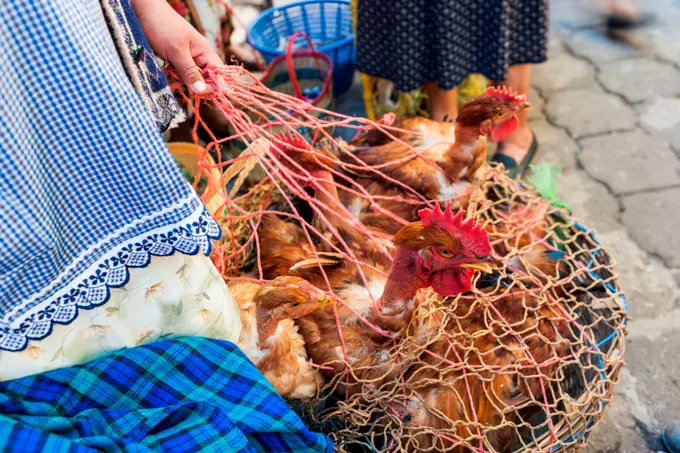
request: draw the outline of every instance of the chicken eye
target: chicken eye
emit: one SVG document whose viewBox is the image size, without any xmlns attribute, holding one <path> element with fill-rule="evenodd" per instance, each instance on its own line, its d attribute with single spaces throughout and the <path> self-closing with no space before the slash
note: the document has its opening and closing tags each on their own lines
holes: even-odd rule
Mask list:
<svg viewBox="0 0 680 453">
<path fill-rule="evenodd" d="M 498 116 L 499 118 L 503 116 L 505 114 L 501 111 L 500 110 L 497 114 L 497 118 Z"/>
<path fill-rule="evenodd" d="M 439 253 L 442 257 L 446 257 L 447 258 L 452 256 L 452 252 L 446 249 L 441 249 L 440 248 Z"/>
<path fill-rule="evenodd" d="M 300 304 L 300 302 L 294 302 L 290 304 L 292 305 L 290 306 L 294 307 L 298 307 Z"/>
</svg>

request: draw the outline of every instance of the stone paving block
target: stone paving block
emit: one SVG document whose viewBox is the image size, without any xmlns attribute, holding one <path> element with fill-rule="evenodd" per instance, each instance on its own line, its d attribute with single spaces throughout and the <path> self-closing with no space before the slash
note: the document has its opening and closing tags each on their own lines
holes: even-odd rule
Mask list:
<svg viewBox="0 0 680 453">
<path fill-rule="evenodd" d="M 625 356 L 627 365 L 620 373 L 620 382 L 614 388 L 614 400 L 605 413 L 604 420 L 594 431 L 585 453 L 615 453 L 660 452 L 664 451 L 659 439 L 664 425 L 678 419 L 678 407 L 680 407 L 680 381 L 677 375 L 677 368 L 671 364 L 677 364 L 677 352 L 680 348 L 680 309 L 672 309 L 666 305 L 650 310 L 630 321 Z"/>
<path fill-rule="evenodd" d="M 626 385 L 627 375 L 623 376 L 620 383 L 614 389 L 614 400 L 605 410 L 603 420 L 593 430 L 588 440 L 588 445 L 579 453 L 644 453 L 649 450 L 643 437 L 636 425 L 631 412 L 631 404 L 619 390 L 619 387 Z"/>
<path fill-rule="evenodd" d="M 640 2 L 641 6 L 650 7 L 654 6 L 653 11 L 657 16 L 657 20 L 652 24 L 639 30 L 638 33 L 643 34 L 651 41 L 651 46 L 655 54 L 661 58 L 680 65 L 680 30 L 677 25 L 680 21 L 680 9 L 676 4 L 674 8 L 655 1 L 649 1 L 647 2 Z"/>
<path fill-rule="evenodd" d="M 530 126 L 536 135 L 537 140 L 539 145 L 536 157 L 536 162 L 544 162 L 552 165 L 557 164 L 561 164 L 564 169 L 569 169 L 576 168 L 576 154 L 578 147 L 576 143 L 568 134 L 565 130 L 554 126 L 544 119 L 538 119 L 534 120 L 530 120 Z"/>
<path fill-rule="evenodd" d="M 670 64 L 644 58 L 633 59 L 602 64 L 598 75 L 599 79 L 607 89 L 623 96 L 630 102 L 638 102 L 654 98 L 658 96 L 674 96 L 680 94 L 680 72 Z"/>
<path fill-rule="evenodd" d="M 680 64 L 680 32 L 677 29 L 671 36 L 667 35 L 661 35 L 657 37 L 658 41 L 655 47 L 656 55 L 663 59 L 675 64 Z"/>
<path fill-rule="evenodd" d="M 582 149 L 579 158 L 588 173 L 597 179 L 606 183 L 617 194 L 667 187 L 676 184 L 680 184 L 680 162 L 675 155 L 662 140 L 651 137 L 639 130 L 633 132 L 615 133 L 581 140 Z"/>
<path fill-rule="evenodd" d="M 595 3 L 591 0 L 553 0 L 550 5 L 550 18 L 552 22 L 564 27 L 571 28 L 577 28 L 596 25 L 602 22 L 601 18 L 597 13 Z"/>
<path fill-rule="evenodd" d="M 574 57 L 566 53 L 562 53 L 542 64 L 536 65 L 532 68 L 532 83 L 543 93 L 571 88 L 591 87 L 596 85 L 595 76 L 595 70 L 592 65 L 585 61 Z"/>
<path fill-rule="evenodd" d="M 680 383 L 677 366 L 677 354 L 680 349 L 680 331 L 677 327 L 677 322 L 680 317 L 680 309 L 664 313 L 658 313 L 656 324 L 650 324 L 648 329 L 662 332 L 653 340 L 642 336 L 630 336 L 626 346 L 626 355 L 627 369 L 634 380 L 634 386 L 629 386 L 622 380 L 620 388 L 615 388 L 616 393 L 625 395 L 635 421 L 642 430 L 641 434 L 646 437 L 649 450 L 641 451 L 664 451 L 658 439 L 665 425 L 679 419 L 677 409 L 680 405 Z"/>
<path fill-rule="evenodd" d="M 679 287 L 680 287 L 680 269 L 673 269 L 672 272 L 676 279 L 676 281 Z M 677 300 L 676 303 L 676 307 L 680 308 L 680 300 Z"/>
<path fill-rule="evenodd" d="M 641 54 L 633 48 L 620 42 L 610 39 L 601 29 L 596 29 L 589 28 L 565 35 L 565 42 L 568 49 L 576 55 L 586 58 L 596 64 L 635 57 Z"/>
<path fill-rule="evenodd" d="M 659 436 L 665 424 L 678 419 L 680 412 L 680 383 L 677 354 L 680 349 L 680 298 L 677 293 L 680 286 L 680 245 L 676 237 L 680 231 L 680 187 L 622 196 L 622 203 L 626 210 L 619 214 L 616 200 L 606 188 L 589 177 L 596 166 L 600 166 L 598 177 L 615 186 L 619 173 L 640 174 L 651 171 L 655 178 L 670 180 L 676 168 L 667 151 L 660 154 L 644 147 L 645 152 L 634 155 L 622 153 L 630 147 L 629 143 L 596 145 L 592 138 L 579 140 L 580 145 L 591 144 L 583 162 L 588 172 L 576 169 L 566 170 L 559 183 L 559 195 L 571 205 L 575 216 L 583 219 L 586 225 L 595 228 L 600 238 L 616 258 L 623 288 L 627 293 L 633 319 L 630 324 L 625 357 L 628 366 L 621 373 L 621 381 L 614 389 L 614 401 L 607 409 L 603 420 L 593 433 L 585 453 L 642 453 L 662 451 Z M 615 95 L 607 95 L 598 87 L 584 90 L 568 88 L 555 91 L 544 91 L 545 111 L 551 123 L 568 128 L 574 137 L 635 128 L 637 110 L 641 125 L 650 134 L 673 143 L 674 138 L 680 139 L 680 105 L 670 96 L 658 96 L 666 87 L 656 86 L 646 102 L 630 106 Z M 580 25 L 600 20 L 593 11 L 595 1 L 552 0 L 552 23 L 564 27 L 556 34 L 568 42 L 568 50 L 593 61 L 598 65 L 633 57 L 626 48 L 598 39 L 594 31 L 576 29 Z M 636 6 L 657 14 L 657 21 L 652 25 L 626 33 L 626 43 L 649 45 L 641 52 L 646 56 L 654 54 L 680 65 L 680 0 L 636 1 Z M 538 158 L 556 162 L 563 154 L 557 149 L 541 147 Z M 546 132 L 540 130 L 540 121 L 533 121 L 531 126 L 538 129 L 539 144 Z M 639 163 L 641 158 L 654 160 L 655 164 Z M 565 54 L 553 42 L 557 55 Z M 650 184 L 646 176 L 642 179 L 645 185 Z"/>
<path fill-rule="evenodd" d="M 564 170 L 558 182 L 558 194 L 561 200 L 569 206 L 573 213 L 574 217 L 580 220 L 586 226 L 593 229 L 599 234 L 623 228 L 619 221 L 619 204 L 615 197 L 610 194 L 605 186 L 593 180 L 583 170 L 571 169 Z"/>
<path fill-rule="evenodd" d="M 650 133 L 666 141 L 678 152 L 680 152 L 680 99 L 674 98 L 660 98 L 645 104 L 641 109 L 640 123 L 643 128 Z"/>
<path fill-rule="evenodd" d="M 622 217 L 623 222 L 636 242 L 649 252 L 655 254 L 664 260 L 665 264 L 675 268 L 680 267 L 680 236 L 678 226 L 677 216 L 680 211 L 680 187 L 665 190 L 635 194 L 624 197 L 623 202 L 625 211 Z"/>
<path fill-rule="evenodd" d="M 616 96 L 605 93 L 598 87 L 593 89 L 572 89 L 553 94 L 548 100 L 545 108 L 546 112 L 553 122 L 569 129 L 572 135 L 577 138 L 584 136 L 618 130 L 632 129 L 635 124 L 635 111 Z"/>
<path fill-rule="evenodd" d="M 619 225 L 619 229 L 607 232 L 596 232 L 600 240 L 611 253 L 617 264 L 617 269 L 624 292 L 629 305 L 629 311 L 634 321 L 649 318 L 656 318 L 660 314 L 669 312 L 676 308 L 675 302 L 680 298 L 680 290 L 673 272 L 665 266 L 661 260 L 646 253 L 633 239 L 623 227 Z M 636 333 L 644 336 L 644 328 L 642 323 Z"/>
<path fill-rule="evenodd" d="M 593 431 L 587 447 L 581 453 L 664 453 L 660 440 L 663 422 L 657 411 L 660 404 L 656 400 L 661 399 L 665 407 L 671 407 L 678 402 L 672 396 L 665 400 L 665 395 L 654 388 L 657 382 L 664 380 L 672 385 L 671 373 L 662 369 L 661 373 L 649 369 L 637 376 L 632 373 L 636 371 L 631 365 L 621 370 L 620 381 L 614 388 L 613 402 L 605 409 L 604 419 Z M 640 355 L 644 361 L 644 353 L 638 350 L 637 344 L 627 345 L 626 355 Z M 649 349 L 648 354 L 657 355 L 655 351 Z M 662 343 L 659 347 L 666 348 L 666 344 Z"/>
<path fill-rule="evenodd" d="M 663 451 L 658 437 L 666 424 L 678 420 L 677 408 L 680 407 L 680 379 L 677 373 L 677 352 L 680 348 L 680 309 L 676 308 L 668 311 L 659 310 L 651 314 L 649 318 L 634 319 L 630 324 L 629 337 L 626 354 L 626 361 L 631 372 L 636 378 L 639 385 L 636 386 L 638 400 L 636 406 L 644 408 L 649 421 L 643 424 L 647 437 L 651 434 L 648 445 L 654 451 Z M 645 382 L 653 382 L 653 385 L 644 385 Z"/>
<path fill-rule="evenodd" d="M 558 27 L 551 27 L 549 32 L 548 49 L 548 55 L 549 59 L 555 57 L 559 54 L 565 52 L 565 46 L 562 38 L 563 34 Z"/>
</svg>

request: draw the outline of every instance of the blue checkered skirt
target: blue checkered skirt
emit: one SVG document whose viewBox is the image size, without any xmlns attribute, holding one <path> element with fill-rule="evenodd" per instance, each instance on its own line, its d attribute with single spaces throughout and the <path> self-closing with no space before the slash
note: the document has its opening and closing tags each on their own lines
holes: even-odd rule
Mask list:
<svg viewBox="0 0 680 453">
<path fill-rule="evenodd" d="M 0 185 L 0 350 L 17 351 L 26 348 L 29 341 L 48 337 L 55 323 L 68 325 L 80 312 L 106 303 L 111 289 L 126 284 L 130 268 L 147 266 L 152 256 L 166 256 L 177 252 L 187 254 L 210 253 L 210 240 L 219 237 L 219 229 L 181 173 L 159 134 L 159 118 L 136 87 L 154 85 L 129 79 L 129 56 L 122 55 L 123 48 L 114 41 L 106 19 L 130 17 L 129 5 L 108 0 L 53 1 L 21 0 L 0 3 Z M 157 70 L 155 86 L 165 81 Z M 131 60 L 144 65 L 144 58 Z"/>
<path fill-rule="evenodd" d="M 333 452 L 332 441 L 321 434 L 311 433 L 262 375 L 234 345 L 224 341 L 199 338 L 182 338 L 123 350 L 84 365 L 73 366 L 0 383 L 0 451 L 10 453 L 179 452 L 222 452 L 226 453 L 285 452 L 298 453 Z"/>
</svg>

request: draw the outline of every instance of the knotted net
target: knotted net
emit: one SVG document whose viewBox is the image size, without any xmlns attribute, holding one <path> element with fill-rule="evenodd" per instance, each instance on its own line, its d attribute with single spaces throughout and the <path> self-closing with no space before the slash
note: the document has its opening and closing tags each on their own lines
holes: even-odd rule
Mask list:
<svg viewBox="0 0 680 453">
<path fill-rule="evenodd" d="M 452 298 L 442 298 L 430 290 L 421 290 L 413 317 L 399 338 L 389 338 L 377 359 L 385 373 L 367 372 L 343 350 L 341 364 L 315 363 L 322 371 L 332 370 L 312 401 L 291 402 L 311 429 L 325 431 L 335 440 L 337 451 L 463 451 L 486 452 L 575 451 L 582 446 L 611 398 L 623 360 L 627 304 L 620 289 L 614 261 L 591 230 L 572 218 L 567 210 L 552 205 L 527 184 L 508 178 L 503 169 L 484 164 L 465 191 L 450 200 L 429 200 L 383 171 L 396 161 L 369 167 L 358 160 L 333 158 L 318 151 L 321 147 L 342 154 L 348 145 L 332 136 L 337 129 L 380 130 L 394 138 L 389 116 L 377 123 L 315 108 L 297 98 L 271 91 L 239 66 L 228 66 L 205 73 L 218 92 L 192 99 L 176 85 L 194 114 L 193 133 L 196 144 L 201 134 L 208 146 L 195 146 L 201 169 L 194 180 L 208 180 L 202 199 L 223 227 L 223 237 L 211 256 L 225 279 L 263 279 L 261 230 L 265 216 L 274 215 L 300 226 L 319 272 L 325 273 L 320 245 L 351 266 L 369 265 L 358 260 L 356 250 L 344 242 L 333 226 L 343 219 L 364 236 L 366 243 L 389 252 L 385 234 L 360 224 L 346 206 L 324 206 L 306 187 L 319 176 L 305 168 L 304 159 L 326 162 L 336 184 L 368 204 L 376 215 L 407 223 L 382 207 L 380 196 L 373 195 L 355 182 L 351 175 L 368 172 L 398 187 L 401 201 L 421 208 L 451 200 L 487 231 L 499 264 L 494 273 L 476 275 L 472 290 Z M 230 133 L 216 136 L 199 112 L 202 103 L 224 114 L 230 125 Z M 539 251 L 557 257 L 550 265 L 534 265 Z M 245 151 L 229 151 L 236 142 L 245 144 Z M 328 288 L 339 304 L 349 304 L 332 289 Z M 280 152 L 285 146 L 298 154 Z M 369 325 L 378 336 L 382 329 Z M 250 177 L 256 170 L 262 177 Z"/>
</svg>

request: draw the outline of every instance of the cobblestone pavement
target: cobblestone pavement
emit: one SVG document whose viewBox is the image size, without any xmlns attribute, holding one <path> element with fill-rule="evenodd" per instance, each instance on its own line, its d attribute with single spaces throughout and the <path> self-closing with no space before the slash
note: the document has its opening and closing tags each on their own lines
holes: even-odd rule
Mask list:
<svg viewBox="0 0 680 453">
<path fill-rule="evenodd" d="M 632 320 L 630 324 L 625 356 L 627 364 L 604 420 L 593 433 L 586 453 L 644 453 L 663 449 L 658 440 L 664 425 L 680 418 L 680 189 L 680 0 L 638 0 L 639 7 L 659 15 L 657 21 L 649 27 L 608 38 L 597 24 L 601 20 L 593 9 L 594 0 L 552 0 L 552 36 L 548 61 L 534 70 L 532 100 L 536 106 L 532 114 L 532 125 L 539 141 L 539 160 L 562 164 L 564 169 L 560 183 L 560 195 L 572 208 L 576 216 L 595 229 L 616 258 L 623 286 L 630 304 Z"/>
</svg>

